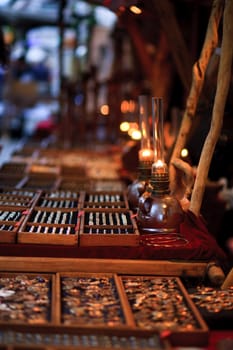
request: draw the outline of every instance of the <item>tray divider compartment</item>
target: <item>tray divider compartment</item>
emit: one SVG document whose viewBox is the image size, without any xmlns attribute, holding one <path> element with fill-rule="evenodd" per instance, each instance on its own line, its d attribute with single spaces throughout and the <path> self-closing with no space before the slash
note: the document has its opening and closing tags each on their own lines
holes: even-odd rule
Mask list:
<svg viewBox="0 0 233 350">
<path fill-rule="evenodd" d="M 120 299 L 126 320 L 127 325 L 133 328 L 136 328 L 135 320 L 134 319 L 131 308 L 126 295 L 122 282 L 122 281 L 115 273 L 114 278 L 115 282 L 118 292 L 120 296 Z"/>
</svg>

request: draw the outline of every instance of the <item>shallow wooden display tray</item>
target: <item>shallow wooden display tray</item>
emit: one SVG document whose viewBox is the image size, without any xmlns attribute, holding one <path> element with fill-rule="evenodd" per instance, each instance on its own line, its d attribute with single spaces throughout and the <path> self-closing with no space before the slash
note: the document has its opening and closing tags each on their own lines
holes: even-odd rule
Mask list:
<svg viewBox="0 0 233 350">
<path fill-rule="evenodd" d="M 33 174 L 37 175 L 41 174 L 42 175 L 53 175 L 57 176 L 60 174 L 60 170 L 59 166 L 55 165 L 43 164 L 38 163 L 40 162 L 34 162 L 29 166 L 28 167 L 28 173 L 33 175 Z"/>
<path fill-rule="evenodd" d="M 107 209 L 116 208 L 122 208 L 129 209 L 129 205 L 127 197 L 125 191 L 90 191 L 86 192 L 82 191 L 80 195 L 81 196 L 80 200 L 80 204 L 82 208 L 103 208 Z"/>
<path fill-rule="evenodd" d="M 109 209 L 105 208 L 84 208 L 81 217 L 81 223 L 79 237 L 79 245 L 82 246 L 138 246 L 139 242 L 140 234 L 135 220 L 131 211 L 127 209 L 113 208 Z"/>
<path fill-rule="evenodd" d="M 83 178 L 87 177 L 87 173 L 86 168 L 85 166 L 73 164 L 71 165 L 61 164 L 60 167 L 60 173 L 62 177 L 74 177 Z"/>
<path fill-rule="evenodd" d="M 12 174 L 23 175 L 27 172 L 28 166 L 29 165 L 25 162 L 20 162 L 8 161 L 10 162 L 5 162 L 0 168 L 0 174 Z"/>
<path fill-rule="evenodd" d="M 29 272 L 0 272 L 1 291 L 0 298 L 2 307 L 0 315 L 0 324 L 5 324 L 12 325 L 16 324 L 20 325 L 39 324 L 54 324 L 56 321 L 57 304 L 56 297 L 56 274 L 46 274 L 38 272 L 33 273 Z"/>
<path fill-rule="evenodd" d="M 0 210 L 1 214 L 8 213 L 8 214 L 5 219 L 1 219 L 0 222 L 0 243 L 16 243 L 17 237 L 17 233 L 30 211 L 30 209 L 28 210 L 24 208 L 4 207 L 0 206 Z M 16 217 L 15 219 L 14 217 L 14 213 Z"/>
<path fill-rule="evenodd" d="M 26 180 L 24 175 L 20 174 L 0 174 L 0 183 L 1 187 L 22 188 L 21 187 L 24 185 L 25 181 Z"/>
<path fill-rule="evenodd" d="M 17 235 L 18 239 L 18 243 L 48 244 L 69 245 L 74 245 L 78 244 L 78 240 L 79 222 L 80 220 L 78 208 L 61 208 L 57 209 L 43 207 L 43 208 L 35 206 L 28 217 L 24 221 Z"/>
<path fill-rule="evenodd" d="M 84 350 L 134 350 L 172 350 L 173 348 L 170 343 L 169 340 L 161 338 L 159 334 L 155 332 L 146 332 L 138 330 L 118 329 L 118 330 L 102 328 L 95 329 L 86 327 L 62 327 L 50 325 L 45 326 L 37 325 L 30 325 L 26 327 L 12 324 L 10 328 L 7 324 L 2 324 L 0 332 L 0 350 L 27 350 L 73 350 L 77 349 Z"/>
<path fill-rule="evenodd" d="M 109 178 L 103 179 L 99 178 L 95 178 L 94 180 L 93 178 L 93 183 L 92 190 L 95 191 L 122 191 L 126 190 L 125 185 L 121 180 L 117 179 L 107 179 Z"/>
<path fill-rule="evenodd" d="M 87 177 L 67 176 L 61 176 L 59 180 L 58 189 L 61 190 L 67 190 L 80 192 L 81 191 L 87 191 L 91 190 L 93 185 L 93 181 Z"/>
<path fill-rule="evenodd" d="M 68 208 L 72 209 L 76 208 L 76 209 L 80 208 L 81 204 L 80 203 L 80 193 L 75 191 L 60 191 L 56 190 L 58 191 L 43 191 L 40 196 L 36 199 L 35 205 L 37 208 L 37 210 L 43 210 L 42 208 L 52 209 L 55 210 L 68 209 Z"/>
<path fill-rule="evenodd" d="M 148 338 L 154 335 L 167 332 L 167 339 L 175 346 L 205 346 L 208 341 L 208 328 L 191 300 L 180 279 L 174 276 L 144 275 L 122 275 L 111 273 L 100 273 L 87 272 L 76 272 L 49 273 L 45 275 L 51 282 L 51 294 L 49 308 L 52 317 L 48 317 L 48 322 L 41 322 L 37 315 L 34 320 L 33 315 L 26 321 L 14 320 L 11 313 L 19 312 L 9 308 L 10 321 L 0 320 L 0 329 L 20 331 L 24 333 L 43 333 L 52 334 L 56 333 L 71 334 L 96 334 L 115 335 L 116 339 L 123 334 L 130 336 L 136 335 Z M 146 316 L 151 318 L 157 311 L 156 301 L 162 302 L 166 293 L 166 298 L 172 297 L 176 301 L 182 302 L 188 307 L 186 311 L 195 322 L 193 327 L 183 326 L 183 315 L 175 315 L 178 319 L 171 329 L 167 329 L 166 316 L 166 310 L 164 310 L 163 319 L 158 325 L 155 321 L 150 327 L 145 326 L 143 318 L 139 324 L 136 320 L 136 315 L 126 291 L 128 287 L 124 285 L 124 281 L 129 281 L 129 291 L 132 292 L 136 282 L 142 283 L 142 290 L 144 281 L 157 281 L 147 292 L 156 296 L 155 301 L 151 303 L 149 313 L 146 304 L 147 297 L 135 292 L 135 298 L 145 297 L 140 299 L 140 310 L 144 309 L 144 299 Z M 19 281 L 24 283 L 28 276 L 39 279 L 43 278 L 43 274 L 39 271 L 30 272 L 26 270 L 15 272 L 0 272 L 0 277 L 11 277 L 17 281 L 17 288 Z M 38 312 L 36 305 L 37 298 L 29 282 L 24 286 L 26 303 L 28 294 L 32 294 L 29 303 L 35 302 L 35 308 L 32 307 L 32 312 Z M 123 322 L 115 323 L 117 307 Z M 165 290 L 161 290 L 160 279 L 164 281 Z M 8 289 L 14 290 L 14 283 L 11 279 L 11 285 Z M 170 287 L 169 282 L 175 283 L 175 289 Z M 12 303 L 17 297 L 17 290 L 12 299 Z M 4 293 L 1 301 L 4 305 Z M 7 302 L 10 307 L 11 298 Z M 67 314 L 66 323 L 63 319 Z M 177 296 L 172 295 L 176 291 Z M 169 287 L 166 289 L 166 282 Z"/>
<path fill-rule="evenodd" d="M 41 194 L 41 191 L 22 190 L 18 189 L 9 188 L 5 187 L 6 188 L 0 188 L 0 207 L 5 207 L 25 209 L 30 209 L 34 204 Z"/>
<path fill-rule="evenodd" d="M 56 189 L 59 183 L 59 178 L 57 175 L 51 174 L 37 174 L 39 173 L 32 174 L 32 173 L 25 176 L 24 183 L 20 186 L 18 187 L 21 188 L 35 190 L 52 190 Z"/>
</svg>

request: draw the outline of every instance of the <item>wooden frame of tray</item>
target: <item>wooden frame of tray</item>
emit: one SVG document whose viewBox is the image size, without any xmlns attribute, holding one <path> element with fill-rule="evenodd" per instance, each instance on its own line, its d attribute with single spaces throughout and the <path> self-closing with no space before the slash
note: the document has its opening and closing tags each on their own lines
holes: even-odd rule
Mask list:
<svg viewBox="0 0 233 350">
<path fill-rule="evenodd" d="M 37 324 L 47 325 L 50 324 L 56 324 L 57 314 L 56 280 L 56 276 L 54 273 L 50 273 L 30 272 L 0 272 L 0 278 L 11 278 L 23 276 L 21 282 L 23 287 L 24 284 L 25 286 L 23 279 L 25 276 L 29 278 L 24 282 L 30 281 L 30 278 L 37 278 L 35 277 L 44 278 L 48 278 L 48 287 L 50 288 L 48 291 L 48 298 L 50 298 L 50 306 L 49 315 L 47 315 L 47 320 L 43 320 L 43 322 L 40 320 Z M 16 320 L 12 319 L 7 321 L 0 321 L 1 327 L 2 329 L 2 325 L 6 324 L 10 326 L 13 325 L 27 326 L 35 323 L 33 322 L 25 321 L 21 321 L 17 319 Z M 36 307 L 36 302 L 39 294 L 35 294 L 35 298 L 34 302 Z M 13 297 L 13 299 L 15 294 L 16 300 L 14 303 L 17 302 L 17 290 Z M 28 299 L 24 292 L 25 300 Z M 31 292 L 29 290 L 29 297 L 31 296 Z M 33 302 L 31 298 L 27 300 Z M 4 301 L 4 298 L 1 299 Z M 42 292 L 43 294 L 43 289 Z M 35 313 L 36 315 L 36 310 Z"/>
<path fill-rule="evenodd" d="M 90 208 L 104 208 L 108 209 L 115 208 L 120 208 L 129 209 L 129 205 L 127 197 L 125 191 L 115 191 L 111 190 L 113 191 L 82 191 L 81 193 L 80 204 L 83 209 Z M 113 200 L 111 200 L 107 198 L 112 196 L 113 197 L 119 196 L 119 200 L 111 201 Z M 96 201 L 91 201 L 86 198 L 90 198 L 90 196 L 97 197 L 98 200 Z M 98 197 L 102 197 L 101 196 L 103 197 L 101 202 L 101 198 L 99 198 Z"/>
<path fill-rule="evenodd" d="M 52 209 L 56 210 L 71 209 L 80 209 L 81 206 L 80 201 L 80 194 L 78 191 L 62 191 L 67 193 L 66 197 L 65 195 L 63 198 L 61 194 L 59 197 L 59 192 L 63 192 L 58 190 L 53 191 L 42 191 L 40 195 L 37 199 L 35 203 L 36 209 L 38 210 L 42 210 L 47 208 L 48 210 Z M 43 204 L 43 200 L 49 202 L 47 203 L 48 205 L 50 201 L 51 206 L 49 206 L 45 204 Z M 66 202 L 64 206 L 63 207 L 62 202 Z M 55 203 L 57 203 L 60 205 L 56 206 L 55 207 Z M 72 196 L 72 193 L 76 194 L 74 195 L 76 196 Z M 69 204 L 70 201 L 70 206 Z"/>
<path fill-rule="evenodd" d="M 139 242 L 140 234 L 133 214 L 130 210 L 126 209 L 114 208 L 109 209 L 103 208 L 87 208 L 83 209 L 81 217 L 81 223 L 79 237 L 79 246 L 138 246 Z M 107 216 L 111 215 L 124 214 L 130 220 L 130 224 L 119 224 L 121 225 L 113 224 L 97 224 L 89 225 L 85 223 L 86 215 L 90 215 L 90 213 L 103 215 Z M 128 231 L 132 231 L 129 233 Z"/>
<path fill-rule="evenodd" d="M 5 329 L 18 330 L 24 333 L 39 332 L 50 334 L 55 332 L 68 334 L 72 334 L 76 332 L 80 334 L 92 334 L 97 332 L 99 334 L 111 334 L 117 336 L 121 334 L 135 335 L 139 336 L 143 334 L 147 337 L 153 334 L 163 334 L 162 330 L 155 327 L 152 329 L 147 329 L 135 324 L 134 315 L 126 295 L 122 282 L 122 278 L 144 278 L 144 275 L 118 275 L 111 273 L 93 273 L 90 271 L 85 273 L 79 272 L 65 272 L 53 274 L 49 273 L 52 282 L 51 291 L 51 305 L 50 309 L 52 310 L 51 322 L 39 324 L 28 324 L 24 322 L 0 322 L 1 330 Z M 93 324 L 90 318 L 90 324 L 83 324 L 78 321 L 71 324 L 64 324 L 62 321 L 62 315 L 61 280 L 64 277 L 69 277 L 85 279 L 106 277 L 113 278 L 120 301 L 123 314 L 127 323 L 123 325 L 115 325 L 102 324 L 97 325 Z M 177 328 L 170 330 L 167 334 L 167 339 L 174 346 L 204 346 L 208 343 L 209 330 L 196 307 L 192 301 L 183 285 L 178 277 L 170 276 L 162 276 L 167 279 L 171 278 L 176 280 L 181 294 L 190 311 L 196 320 L 198 325 L 197 328 L 184 331 L 177 323 Z M 4 273 L 5 277 L 11 275 L 20 277 L 20 274 L 27 275 L 27 271 L 23 270 L 18 272 Z M 34 270 L 32 276 L 44 276 L 40 271 Z M 148 278 L 161 278 L 161 276 L 152 274 Z M 0 271 L 0 276 L 3 274 Z"/>
<path fill-rule="evenodd" d="M 80 221 L 79 213 L 78 208 L 59 208 L 59 211 L 63 214 L 70 213 L 77 213 L 77 219 L 75 223 L 67 224 L 69 223 L 56 223 L 38 222 L 34 222 L 32 218 L 36 212 L 40 211 L 46 213 L 56 213 L 58 208 L 43 208 L 35 206 L 28 217 L 24 221 L 17 235 L 18 239 L 18 243 L 46 244 L 70 245 L 74 245 L 78 244 L 79 221 Z"/>
<path fill-rule="evenodd" d="M 41 195 L 41 191 L 33 190 L 23 190 L 11 188 L 3 187 L 5 188 L 0 188 L 0 208 L 13 208 L 14 210 L 21 209 L 31 209 Z M 25 192 L 25 194 L 22 193 Z M 31 195 L 28 194 L 31 193 Z"/>
<path fill-rule="evenodd" d="M 15 207 L 0 207 L 0 211 L 4 211 L 21 212 L 21 216 L 19 220 L 18 221 L 14 220 L 0 220 L 0 243 L 16 243 L 17 238 L 17 234 L 26 217 L 27 217 L 30 212 L 30 209 L 27 209 Z M 8 227 L 11 229 L 6 229 L 6 227 Z"/>
</svg>

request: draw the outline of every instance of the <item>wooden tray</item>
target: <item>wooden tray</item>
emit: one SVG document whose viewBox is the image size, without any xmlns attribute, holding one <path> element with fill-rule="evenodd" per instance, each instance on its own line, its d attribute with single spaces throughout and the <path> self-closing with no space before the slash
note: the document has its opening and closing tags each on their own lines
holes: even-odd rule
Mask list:
<svg viewBox="0 0 233 350">
<path fill-rule="evenodd" d="M 35 326 L 32 325 L 25 327 L 17 325 L 11 325 L 10 331 L 8 325 L 1 325 L 0 340 L 0 346 L 1 350 L 57 350 L 73 350 L 77 349 L 84 350 L 116 350 L 130 350 L 134 349 L 147 350 L 173 350 L 168 340 L 164 339 L 161 339 L 160 335 L 155 332 L 147 332 L 135 330 L 121 329 L 116 330 L 103 328 L 93 329 L 94 328 L 72 327 L 46 326 L 37 325 Z"/>
<path fill-rule="evenodd" d="M 25 179 L 24 175 L 20 174 L 19 175 L 11 174 L 0 174 L 0 186 L 1 188 L 4 187 L 19 188 L 24 184 L 25 180 Z"/>
<path fill-rule="evenodd" d="M 26 272 L 22 273 L 14 273 L 0 272 L 1 295 L 0 295 L 1 305 L 6 307 L 2 307 L 0 315 L 0 324 L 6 324 L 11 325 L 17 324 L 21 325 L 38 324 L 46 325 L 56 323 L 56 307 L 55 274 L 30 273 Z"/>
<path fill-rule="evenodd" d="M 23 222 L 29 213 L 29 211 L 22 208 L 23 209 L 16 208 L 16 209 L 9 207 L 0 207 L 0 213 L 4 215 L 5 213 L 6 217 L 6 218 L 0 220 L 0 243 L 16 243 L 17 235 L 17 233 L 23 223 Z M 14 212 L 16 217 L 14 219 Z"/>
<path fill-rule="evenodd" d="M 125 189 L 125 184 L 121 181 L 117 179 L 94 179 L 93 183 L 92 190 L 97 191 L 124 191 Z"/>
<path fill-rule="evenodd" d="M 0 168 L 0 174 L 12 174 L 23 175 L 27 172 L 28 164 L 25 162 L 15 162 L 11 161 L 9 162 L 5 162 Z"/>
<path fill-rule="evenodd" d="M 0 207 L 9 208 L 11 208 L 30 209 L 34 204 L 39 197 L 41 193 L 40 191 L 20 190 L 21 189 L 5 188 L 7 187 L 0 189 Z"/>
<path fill-rule="evenodd" d="M 59 181 L 59 177 L 53 174 L 31 174 L 27 176 L 26 175 L 24 183 L 19 187 L 21 188 L 25 188 L 33 190 L 53 190 L 57 188 Z"/>
<path fill-rule="evenodd" d="M 85 177 L 81 177 L 67 176 L 61 176 L 58 188 L 60 190 L 67 190 L 79 192 L 82 191 L 88 191 L 92 189 L 92 182 L 89 178 Z"/>
<path fill-rule="evenodd" d="M 167 333 L 167 340 L 174 346 L 205 346 L 208 342 L 208 328 L 189 296 L 179 277 L 169 276 L 120 275 L 111 273 L 100 273 L 63 272 L 47 275 L 51 282 L 51 296 L 48 308 L 51 312 L 46 321 L 41 321 L 37 314 L 38 310 L 34 304 L 37 300 L 33 291 L 30 300 L 32 304 L 32 314 L 27 320 L 23 317 L 16 320 L 12 319 L 18 311 L 9 309 L 9 317 L 0 321 L 1 330 L 9 331 L 9 325 L 14 339 L 14 332 L 29 333 L 65 334 L 108 335 L 115 336 L 115 341 L 120 344 L 119 336 L 125 335 L 127 339 L 131 336 L 145 337 L 148 341 L 151 336 Z M 12 277 L 18 281 L 22 281 L 25 294 L 22 298 L 22 304 L 32 289 L 30 283 L 24 283 L 25 276 L 31 276 L 35 279 L 43 278 L 43 274 L 35 271 L 31 274 L 24 271 L 16 273 L 0 273 L 0 277 Z M 182 314 L 177 313 L 176 304 L 181 305 L 186 311 Z M 170 312 L 172 312 L 174 322 L 168 327 L 167 319 L 171 317 Z M 14 290 L 14 283 L 10 283 L 10 287 L 9 291 Z M 151 326 L 146 323 L 149 317 Z M 1 303 L 4 304 L 4 292 Z M 8 307 L 12 301 L 7 300 Z M 148 309 L 148 299 L 151 305 Z M 148 343 L 146 349 L 151 349 Z M 171 298 L 172 305 L 168 303 Z M 139 321 L 140 311 L 142 316 Z M 0 333 L 0 345 L 1 343 L 1 331 Z M 147 290 L 149 280 L 150 286 Z M 162 306 L 164 307 L 161 313 Z"/>
<path fill-rule="evenodd" d="M 104 208 L 108 209 L 115 208 L 122 208 L 129 209 L 129 206 L 127 198 L 125 191 L 90 191 L 86 192 L 82 192 L 81 195 L 81 207 L 85 209 L 86 208 Z"/>
<path fill-rule="evenodd" d="M 77 208 L 63 208 L 58 210 L 56 209 L 35 207 L 30 214 L 24 221 L 18 233 L 18 243 L 50 244 L 71 245 L 76 245 L 78 242 L 79 213 Z M 57 219 L 59 214 L 59 220 Z"/>
<path fill-rule="evenodd" d="M 87 208 L 82 211 L 79 239 L 79 245 L 82 246 L 137 246 L 139 243 L 139 239 L 140 235 L 137 226 L 136 222 L 131 211 L 126 209 L 119 209 Z"/>
<path fill-rule="evenodd" d="M 44 191 L 37 199 L 36 203 L 35 204 L 38 210 L 40 210 L 43 208 L 51 209 L 56 210 L 72 208 L 73 209 L 77 208 L 76 209 L 80 208 L 80 194 L 79 192 L 69 191 Z"/>
</svg>

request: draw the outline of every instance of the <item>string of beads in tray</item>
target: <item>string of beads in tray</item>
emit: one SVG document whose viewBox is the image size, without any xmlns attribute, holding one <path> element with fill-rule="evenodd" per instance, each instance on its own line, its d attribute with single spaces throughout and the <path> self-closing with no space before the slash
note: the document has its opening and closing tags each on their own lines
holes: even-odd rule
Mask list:
<svg viewBox="0 0 233 350">
<path fill-rule="evenodd" d="M 44 195 L 44 197 L 53 199 L 56 198 L 56 199 L 59 198 L 63 199 L 66 198 L 71 198 L 78 199 L 79 195 L 79 193 L 74 191 L 68 191 L 70 190 L 65 191 L 61 190 L 57 190 L 57 191 L 46 192 Z"/>
<path fill-rule="evenodd" d="M 17 221 L 21 218 L 22 214 L 22 212 L 20 211 L 0 211 L 0 221 Z"/>
<path fill-rule="evenodd" d="M 121 208 L 126 206 L 124 199 L 121 194 L 99 194 L 95 193 L 97 194 L 87 194 L 84 203 L 84 207 L 87 208 L 91 207 L 96 208 Z"/>
<path fill-rule="evenodd" d="M 77 222 L 77 218 L 78 214 L 77 211 L 47 211 L 39 210 L 34 212 L 31 218 L 30 217 L 30 225 L 27 225 L 26 230 L 27 232 L 40 233 L 46 233 L 67 234 L 75 234 L 75 226 Z M 31 223 L 36 223 L 33 226 Z"/>
<path fill-rule="evenodd" d="M 25 197 L 32 197 L 34 196 L 36 192 L 34 191 L 23 190 L 17 189 L 2 189 L 0 193 L 2 195 L 20 196 Z"/>
<path fill-rule="evenodd" d="M 41 199 L 38 204 L 37 206 L 51 208 L 74 208 L 78 206 L 78 201 L 76 200 L 69 200 L 71 199 L 61 200 L 63 199 L 57 200 Z"/>
<path fill-rule="evenodd" d="M 0 206 L 19 206 L 17 207 L 24 206 L 29 206 L 31 204 L 31 200 L 29 197 L 28 199 L 24 197 L 18 197 L 10 196 L 4 195 L 6 196 L 0 196 Z"/>
<path fill-rule="evenodd" d="M 85 225 L 88 225 L 89 227 L 86 226 L 84 229 L 85 233 L 105 233 L 116 234 L 123 233 L 127 234 L 134 233 L 130 216 L 128 212 L 115 212 L 117 211 L 109 212 L 102 212 L 94 211 L 92 212 L 85 212 Z"/>
</svg>

